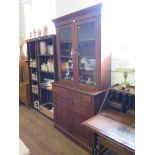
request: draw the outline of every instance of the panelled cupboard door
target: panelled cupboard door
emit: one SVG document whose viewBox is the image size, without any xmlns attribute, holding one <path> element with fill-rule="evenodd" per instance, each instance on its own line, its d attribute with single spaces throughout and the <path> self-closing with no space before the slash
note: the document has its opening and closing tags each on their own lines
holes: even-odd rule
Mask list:
<svg viewBox="0 0 155 155">
<path fill-rule="evenodd" d="M 71 120 L 72 122 L 71 118 L 72 119 L 70 115 L 70 109 L 71 107 L 69 99 L 67 95 L 62 94 L 54 92 L 53 94 L 54 104 L 54 118 L 57 125 L 58 125 L 67 131 L 71 133 L 72 131 L 72 125 Z"/>
<path fill-rule="evenodd" d="M 91 117 L 90 110 L 90 102 L 87 102 L 87 96 L 85 97 L 84 95 L 78 96 L 79 94 L 72 93 L 74 94 L 71 94 L 77 97 L 72 98 L 72 107 L 73 113 L 72 111 L 73 117 L 72 115 L 73 119 L 73 135 L 77 138 L 83 142 L 87 145 L 90 146 L 91 144 L 91 135 L 92 135 L 90 131 L 91 130 L 89 130 L 81 125 L 81 123 L 87 120 L 87 119 Z"/>
</svg>

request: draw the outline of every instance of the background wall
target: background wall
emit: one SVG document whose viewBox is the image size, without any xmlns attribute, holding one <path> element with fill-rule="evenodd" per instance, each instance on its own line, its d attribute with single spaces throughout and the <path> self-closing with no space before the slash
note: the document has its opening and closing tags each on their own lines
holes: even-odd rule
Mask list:
<svg viewBox="0 0 155 155">
<path fill-rule="evenodd" d="M 65 1 L 59 0 L 55 0 L 56 8 L 56 17 L 59 17 L 70 13 L 73 12 L 77 11 L 90 6 L 94 5 L 98 3 L 101 3 L 102 0 L 75 0 L 77 1 L 73 0 L 69 0 Z"/>
</svg>

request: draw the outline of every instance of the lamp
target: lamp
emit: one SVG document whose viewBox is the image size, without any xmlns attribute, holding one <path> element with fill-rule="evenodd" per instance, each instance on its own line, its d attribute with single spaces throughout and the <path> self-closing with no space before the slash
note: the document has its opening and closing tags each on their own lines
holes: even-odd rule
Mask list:
<svg viewBox="0 0 155 155">
<path fill-rule="evenodd" d="M 117 68 L 116 71 L 121 72 L 123 72 L 124 80 L 123 82 L 119 84 L 122 90 L 123 89 L 128 90 L 129 86 L 130 88 L 130 83 L 127 81 L 128 73 L 135 72 L 135 69 L 133 68 L 121 67 L 123 68 Z"/>
<path fill-rule="evenodd" d="M 130 86 L 130 84 L 127 80 L 128 74 L 129 73 L 135 72 L 135 68 L 133 67 L 135 67 L 134 62 L 134 54 L 132 50 L 131 52 L 131 48 L 124 48 L 126 49 L 122 49 L 120 57 L 120 62 L 117 68 L 116 67 L 116 71 L 121 72 L 122 72 L 124 77 L 124 81 L 119 84 L 121 88 L 121 89 L 128 90 Z"/>
</svg>

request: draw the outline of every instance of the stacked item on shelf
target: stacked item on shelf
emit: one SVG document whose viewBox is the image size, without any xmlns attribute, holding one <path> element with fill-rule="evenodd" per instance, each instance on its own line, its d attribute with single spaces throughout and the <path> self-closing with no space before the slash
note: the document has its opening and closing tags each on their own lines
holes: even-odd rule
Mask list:
<svg viewBox="0 0 155 155">
<path fill-rule="evenodd" d="M 36 59 L 32 59 L 31 57 L 30 62 L 30 67 L 32 67 L 36 68 L 37 66 L 37 64 Z"/>
<path fill-rule="evenodd" d="M 46 45 L 46 42 L 41 41 L 40 44 L 40 54 L 43 55 L 53 55 L 53 45 Z"/>
<path fill-rule="evenodd" d="M 34 103 L 33 104 L 36 109 L 39 109 L 39 102 L 40 101 L 36 100 L 32 102 Z"/>
<path fill-rule="evenodd" d="M 46 42 L 41 41 L 40 44 L 40 54 L 42 55 L 46 55 L 47 54 L 46 43 Z"/>
<path fill-rule="evenodd" d="M 36 94 L 38 94 L 38 85 L 32 85 L 32 92 Z"/>
<path fill-rule="evenodd" d="M 37 73 L 37 72 L 33 73 L 32 74 L 32 80 L 38 81 L 36 80 L 38 80 Z"/>
<path fill-rule="evenodd" d="M 41 65 L 41 70 L 47 72 L 54 72 L 54 64 L 53 60 L 49 59 L 46 64 L 45 62 L 44 64 L 44 61 Z"/>
<path fill-rule="evenodd" d="M 49 90 L 52 90 L 52 84 L 54 81 L 54 80 L 46 78 L 44 78 L 44 82 L 40 84 L 42 85 L 41 86 L 45 87 Z"/>
</svg>

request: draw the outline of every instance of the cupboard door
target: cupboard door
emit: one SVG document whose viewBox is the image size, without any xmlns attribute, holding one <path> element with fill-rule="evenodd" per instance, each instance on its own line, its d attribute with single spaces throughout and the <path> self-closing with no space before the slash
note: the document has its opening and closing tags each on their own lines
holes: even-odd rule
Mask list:
<svg viewBox="0 0 155 155">
<path fill-rule="evenodd" d="M 59 39 L 58 43 L 59 49 L 58 49 L 60 53 L 60 60 L 59 58 L 60 64 L 59 69 L 60 75 L 62 80 L 69 81 L 73 81 L 74 79 L 74 62 L 73 58 L 74 59 L 73 55 L 74 55 L 72 39 L 73 37 L 72 38 L 73 32 L 72 34 L 73 30 L 73 26 L 71 25 L 67 25 L 65 26 L 59 27 L 58 32 L 59 30 Z"/>
<path fill-rule="evenodd" d="M 96 40 L 97 36 L 96 29 L 96 23 L 95 19 L 90 19 L 88 20 L 82 21 L 77 23 L 77 42 L 78 60 L 78 80 L 79 82 L 87 85 L 96 86 L 96 47 Z"/>
<path fill-rule="evenodd" d="M 75 98 L 72 98 L 72 102 L 73 116 L 73 130 L 74 136 L 80 140 L 84 143 L 89 146 L 91 146 L 91 141 L 92 135 L 90 131 L 81 125 L 81 123 L 85 121 L 89 118 L 91 117 L 90 112 L 90 102 L 88 102 L 86 101 L 88 96 L 84 97 L 84 95 L 82 95 L 76 94 L 76 96 L 73 97 Z M 79 99 L 83 99 L 83 101 L 81 100 Z M 74 94 L 75 95 L 75 92 Z"/>
<path fill-rule="evenodd" d="M 54 108 L 55 112 L 54 110 L 54 119 L 55 123 L 61 127 L 65 130 L 69 132 L 72 132 L 72 124 L 71 120 L 72 122 L 70 115 L 71 114 L 70 109 L 71 107 L 70 102 L 68 98 L 68 94 L 66 93 L 65 95 L 62 90 L 62 93 L 58 93 L 54 91 L 53 92 Z"/>
</svg>

